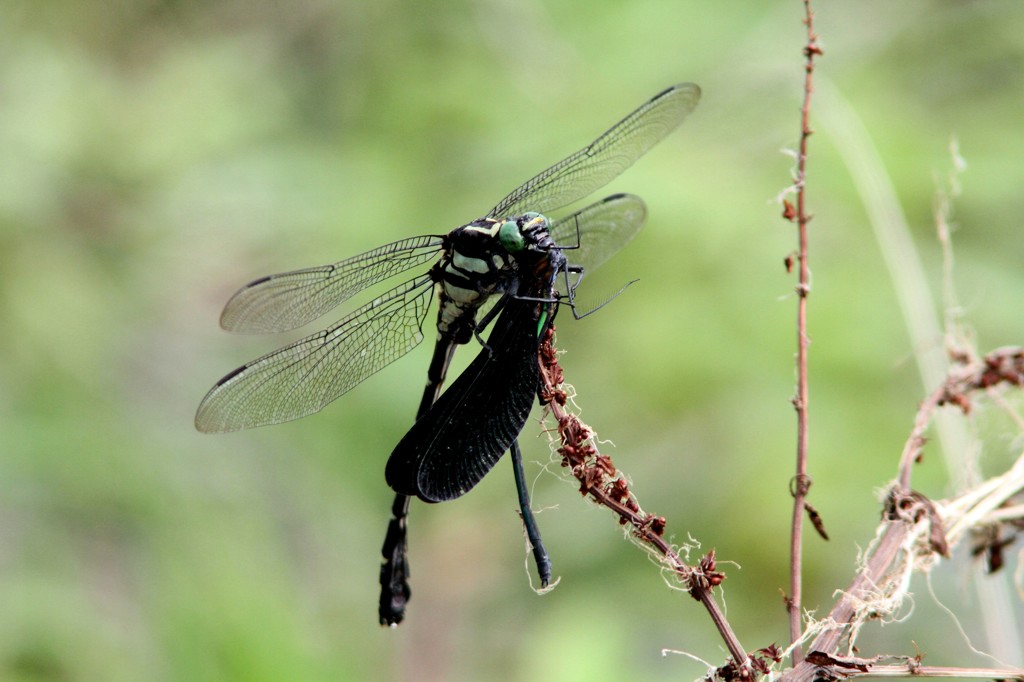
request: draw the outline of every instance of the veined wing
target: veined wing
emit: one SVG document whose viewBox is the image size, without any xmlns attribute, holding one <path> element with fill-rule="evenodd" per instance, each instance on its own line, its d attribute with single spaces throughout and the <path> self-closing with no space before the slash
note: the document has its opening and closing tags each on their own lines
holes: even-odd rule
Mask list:
<svg viewBox="0 0 1024 682">
<path fill-rule="evenodd" d="M 672 86 L 658 94 L 620 121 L 589 145 L 545 170 L 517 188 L 494 207 L 486 217 L 499 218 L 519 215 L 527 211 L 545 213 L 569 204 L 586 196 L 603 186 L 620 174 L 682 122 L 698 103 L 701 92 L 696 84 L 685 83 Z"/>
<path fill-rule="evenodd" d="M 592 272 L 632 240 L 642 227 L 646 219 L 647 211 L 644 203 L 639 197 L 629 194 L 616 194 L 607 197 L 553 223 L 549 231 L 552 240 L 565 251 L 566 257 L 572 265 L 581 265 L 587 273 Z"/>
<path fill-rule="evenodd" d="M 509 448 L 526 423 L 539 384 L 537 322 L 531 311 L 537 309 L 537 302 L 508 298 L 488 338 L 488 344 L 401 440 L 389 458 L 385 473 L 388 484 L 397 492 L 433 503 L 457 498 L 477 484 Z"/>
<path fill-rule="evenodd" d="M 317 412 L 373 374 L 409 351 L 423 340 L 422 324 L 435 286 L 429 275 L 422 275 L 398 286 L 358 309 L 334 325 L 248 363 L 225 376 L 209 391 L 200 404 L 195 419 L 196 428 L 203 432 L 226 432 L 289 421 Z"/>
<path fill-rule="evenodd" d="M 333 264 L 293 271 L 259 278 L 242 287 L 227 303 L 220 318 L 221 327 L 228 331 L 250 333 L 282 332 L 299 327 L 319 317 L 360 291 L 399 273 L 430 261 L 439 256 L 444 238 L 437 236 L 420 236 L 400 240 Z"/>
</svg>

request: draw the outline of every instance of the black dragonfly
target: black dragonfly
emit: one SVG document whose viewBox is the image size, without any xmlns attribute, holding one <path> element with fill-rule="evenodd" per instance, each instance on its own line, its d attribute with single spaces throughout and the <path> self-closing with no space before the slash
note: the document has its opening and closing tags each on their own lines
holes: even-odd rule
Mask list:
<svg viewBox="0 0 1024 682">
<path fill-rule="evenodd" d="M 550 324 L 561 296 L 571 297 L 580 280 L 628 242 L 642 226 L 647 212 L 639 197 L 616 193 L 552 223 L 544 214 L 581 199 L 612 180 L 682 122 L 698 103 L 701 89 L 688 82 L 661 91 L 584 148 L 527 181 L 498 203 L 486 216 L 444 234 L 405 238 L 340 262 L 259 278 L 242 287 L 227 303 L 219 321 L 225 330 L 244 333 L 279 332 L 297 328 L 319 317 L 361 291 L 402 272 L 437 260 L 430 269 L 379 295 L 329 327 L 243 365 L 219 380 L 201 401 L 194 423 L 202 432 L 224 432 L 290 421 L 316 412 L 422 342 L 423 324 L 435 289 L 439 298 L 437 340 L 416 422 L 392 454 L 385 471 L 388 482 L 397 493 L 382 553 L 380 621 L 391 626 L 401 621 L 409 597 L 406 522 L 411 496 L 433 503 L 458 497 L 478 482 L 507 449 L 511 451 L 523 515 L 544 585 L 551 572 L 529 509 L 517 437 L 523 427 L 537 386 L 536 347 L 544 326 Z M 442 396 L 441 389 L 454 349 L 475 337 L 497 318 L 480 355 Z M 514 418 L 498 423 L 479 410 L 483 399 L 509 406 Z M 478 320 L 481 307 L 496 297 L 494 307 Z M 562 251 L 572 249 L 573 265 L 569 266 Z M 555 287 L 559 275 L 564 275 L 560 293 Z"/>
</svg>

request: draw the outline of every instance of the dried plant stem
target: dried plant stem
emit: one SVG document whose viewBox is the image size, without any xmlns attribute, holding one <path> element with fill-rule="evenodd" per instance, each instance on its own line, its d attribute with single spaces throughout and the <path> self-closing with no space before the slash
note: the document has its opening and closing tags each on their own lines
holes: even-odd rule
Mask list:
<svg viewBox="0 0 1024 682">
<path fill-rule="evenodd" d="M 599 452 L 592 430 L 566 409 L 567 394 L 563 388 L 564 378 L 553 344 L 554 332 L 552 327 L 542 340 L 539 353 L 541 376 L 541 396 L 557 423 L 562 463 L 580 483 L 580 492 L 599 505 L 607 508 L 617 515 L 620 524 L 632 528 L 632 535 L 662 558 L 664 564 L 693 598 L 704 606 L 722 637 L 732 657 L 729 669 L 749 680 L 752 676 L 751 661 L 714 597 L 713 588 L 724 580 L 724 574 L 716 570 L 714 551 L 709 552 L 694 566 L 687 564 L 673 547 L 664 539 L 665 519 L 643 511 L 629 486 L 627 477 L 617 470 L 610 457 Z"/>
<path fill-rule="evenodd" d="M 962 365 L 952 368 L 945 382 L 924 401 L 919 409 L 911 434 L 906 443 L 901 457 L 898 482 L 902 492 L 909 494 L 912 464 L 920 455 L 925 439 L 924 435 L 936 409 L 943 405 L 950 404 L 958 406 L 966 413 L 971 409 L 970 393 L 979 390 L 987 390 L 999 384 L 1006 383 L 1016 386 L 1024 385 L 1024 351 L 1016 347 L 998 348 L 981 359 L 974 359 L 971 354 L 962 354 L 960 358 Z"/>
<path fill-rule="evenodd" d="M 1017 669 L 939 668 L 920 665 L 920 659 L 905 658 L 905 665 L 883 666 L 877 664 L 884 659 L 851 659 L 839 653 L 845 641 L 847 650 L 853 650 L 857 631 L 868 621 L 887 618 L 902 602 L 910 573 L 929 568 L 938 556 L 948 556 L 951 547 L 969 537 L 969 529 L 1019 521 L 1019 514 L 1007 514 L 1024 507 L 1013 503 L 1024 491 L 1024 455 L 1006 474 L 982 483 L 951 500 L 933 502 L 910 489 L 910 470 L 923 444 L 923 434 L 941 405 L 950 405 L 968 413 L 975 393 L 990 394 L 996 386 L 1024 387 L 1024 347 L 1003 347 L 954 369 L 940 388 L 922 403 L 903 451 L 898 479 L 887 501 L 886 517 L 858 573 L 825 619 L 811 625 L 813 633 L 807 658 L 779 676 L 787 682 L 809 682 L 813 679 L 881 675 L 995 678 L 1024 680 L 1024 671 Z"/>
<path fill-rule="evenodd" d="M 794 499 L 790 548 L 790 591 L 786 602 L 789 616 L 791 644 L 798 641 L 802 630 L 801 606 L 802 602 L 802 535 L 807 493 L 810 487 L 810 478 L 807 472 L 809 440 L 808 412 L 809 404 L 808 367 L 807 301 L 810 291 L 810 271 L 808 259 L 808 225 L 810 217 L 806 209 L 806 167 L 808 140 L 812 132 L 809 121 L 815 56 L 822 55 L 813 26 L 814 14 L 809 0 L 804 0 L 807 43 L 804 49 L 805 63 L 804 97 L 801 109 L 801 131 L 795 183 L 796 197 L 795 215 L 791 205 L 787 204 L 784 216 L 797 221 L 799 239 L 798 264 L 797 361 L 797 394 L 793 401 L 797 417 L 797 451 L 796 472 L 791 492 Z M 801 648 L 793 647 L 793 662 L 798 663 L 801 658 Z"/>
</svg>

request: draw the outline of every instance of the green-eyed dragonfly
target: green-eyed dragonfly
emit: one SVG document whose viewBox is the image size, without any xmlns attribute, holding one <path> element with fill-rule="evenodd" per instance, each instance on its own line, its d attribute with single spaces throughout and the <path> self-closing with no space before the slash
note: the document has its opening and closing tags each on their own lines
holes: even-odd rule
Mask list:
<svg viewBox="0 0 1024 682">
<path fill-rule="evenodd" d="M 438 293 L 437 340 L 416 422 L 389 458 L 385 475 L 396 495 L 382 553 L 380 623 L 393 626 L 402 620 L 409 596 L 406 525 L 412 495 L 429 502 L 454 499 L 476 484 L 510 447 L 522 513 L 544 585 L 550 579 L 550 567 L 530 512 L 517 440 L 536 390 L 536 350 L 541 328 L 551 320 L 557 307 L 556 277 L 564 275 L 563 293 L 570 297 L 583 277 L 625 245 L 643 225 L 647 211 L 638 196 L 614 194 L 555 222 L 542 215 L 579 200 L 611 181 L 680 124 L 699 102 L 700 88 L 690 82 L 663 90 L 582 149 L 535 176 L 506 196 L 487 215 L 444 234 L 407 238 L 336 263 L 259 278 L 242 287 L 227 303 L 219 321 L 224 329 L 237 332 L 278 332 L 297 328 L 317 318 L 368 287 L 433 260 L 435 265 L 366 303 L 327 328 L 241 366 L 218 381 L 201 401 L 194 424 L 202 432 L 224 432 L 290 421 L 316 412 L 422 342 L 425 317 L 435 289 Z M 441 389 L 454 349 L 476 337 L 494 318 L 498 318 L 482 353 L 442 396 Z M 489 419 L 493 407 L 509 404 L 513 419 Z M 478 321 L 480 307 L 496 297 L 494 308 Z M 561 252 L 572 249 L 572 267 Z M 482 414 L 483 399 L 496 402 Z M 532 371 L 522 355 L 533 353 Z"/>
</svg>

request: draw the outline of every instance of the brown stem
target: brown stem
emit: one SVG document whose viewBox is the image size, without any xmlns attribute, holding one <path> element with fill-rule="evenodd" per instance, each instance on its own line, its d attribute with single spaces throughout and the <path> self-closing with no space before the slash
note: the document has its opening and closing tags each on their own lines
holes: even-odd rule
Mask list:
<svg viewBox="0 0 1024 682">
<path fill-rule="evenodd" d="M 954 405 L 966 413 L 971 410 L 971 394 L 1004 385 L 1024 388 L 1024 347 L 1005 347 L 996 349 L 979 359 L 970 361 L 953 370 L 945 382 L 922 403 L 901 457 L 899 479 L 889 498 L 886 519 L 863 567 L 823 621 L 829 625 L 810 642 L 808 657 L 780 676 L 780 682 L 806 682 L 829 677 L 828 670 L 840 677 L 894 674 L 897 668 L 881 666 L 867 660 L 864 667 L 849 668 L 849 659 L 836 658 L 843 640 L 852 637 L 856 621 L 864 620 L 864 610 L 892 580 L 894 568 L 900 561 L 913 561 L 904 556 L 911 533 L 917 533 L 925 548 L 914 551 L 929 551 L 947 557 L 950 549 L 942 526 L 951 520 L 940 518 L 933 504 L 921 495 L 910 490 L 910 470 L 920 455 L 925 432 L 936 409 L 947 404 Z M 921 676 L 970 676 L 971 669 L 942 669 L 919 666 L 903 673 Z M 1024 674 L 1017 670 L 992 677 L 1024 679 Z M 927 534 L 918 526 L 927 522 Z M 1004 494 L 1017 494 L 1014 489 Z M 962 531 L 953 540 L 963 537 Z"/>
<path fill-rule="evenodd" d="M 801 610 L 802 598 L 802 533 L 807 493 L 810 487 L 810 478 L 807 472 L 809 441 L 808 411 L 809 405 L 808 364 L 807 301 L 810 291 L 810 280 L 808 254 L 808 225 L 810 217 L 806 209 L 806 168 L 808 140 L 812 132 L 809 121 L 815 57 L 822 54 L 813 27 L 814 14 L 809 0 L 804 0 L 805 22 L 808 42 L 804 48 L 805 64 L 804 97 L 801 109 L 801 131 L 795 185 L 797 206 L 794 214 L 791 207 L 787 206 L 784 215 L 790 219 L 796 218 L 799 237 L 798 261 L 799 267 L 797 331 L 798 335 L 797 368 L 797 394 L 793 401 L 797 417 L 797 446 L 796 471 L 792 492 L 794 500 L 792 517 L 790 551 L 790 593 L 786 602 L 789 616 L 791 644 L 799 639 L 802 628 Z M 793 650 L 793 661 L 798 664 L 803 652 L 796 646 Z"/>
<path fill-rule="evenodd" d="M 1017 347 L 1002 347 L 992 351 L 979 360 L 970 355 L 963 355 L 956 359 L 960 364 L 952 370 L 943 384 L 934 391 L 921 405 L 916 416 L 913 429 L 905 444 L 899 466 L 898 485 L 902 494 L 910 494 L 911 471 L 914 463 L 919 460 L 926 440 L 924 435 L 937 408 L 946 405 L 955 405 L 967 414 L 971 409 L 971 392 L 979 390 L 987 390 L 1004 383 L 1019 387 L 1024 385 L 1024 349 Z"/>
<path fill-rule="evenodd" d="M 714 550 L 704 556 L 696 566 L 688 565 L 664 538 L 665 519 L 643 511 L 629 486 L 627 477 L 617 470 L 610 457 L 599 452 L 591 429 L 565 409 L 567 394 L 561 387 L 564 382 L 563 372 L 557 361 L 557 354 L 553 346 L 553 327 L 542 340 L 539 352 L 541 375 L 541 394 L 557 424 L 561 446 L 558 451 L 562 458 L 562 463 L 580 483 L 580 492 L 596 503 L 607 508 L 617 515 L 620 524 L 630 526 L 635 537 L 658 553 L 692 597 L 704 606 L 722 637 L 731 655 L 733 664 L 727 668 L 744 679 L 753 679 L 750 660 L 714 597 L 713 588 L 724 580 L 724 574 L 716 570 Z"/>
</svg>

